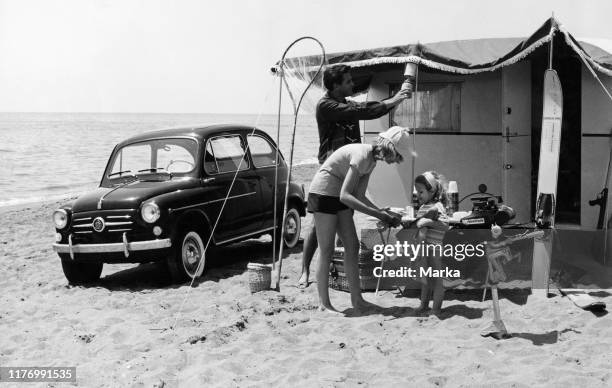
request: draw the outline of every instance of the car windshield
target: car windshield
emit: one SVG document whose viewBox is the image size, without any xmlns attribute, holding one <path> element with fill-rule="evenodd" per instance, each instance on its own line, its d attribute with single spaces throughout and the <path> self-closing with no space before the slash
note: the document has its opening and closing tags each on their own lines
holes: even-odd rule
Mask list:
<svg viewBox="0 0 612 388">
<path fill-rule="evenodd" d="M 121 148 L 115 153 L 111 162 L 109 170 L 106 171 L 105 178 L 112 181 L 139 178 L 144 175 L 160 174 L 161 175 L 179 175 L 183 176 L 187 175 L 195 170 L 197 155 L 197 143 L 194 139 L 176 138 L 168 138 L 166 139 L 158 139 L 140 142 L 127 145 Z"/>
</svg>

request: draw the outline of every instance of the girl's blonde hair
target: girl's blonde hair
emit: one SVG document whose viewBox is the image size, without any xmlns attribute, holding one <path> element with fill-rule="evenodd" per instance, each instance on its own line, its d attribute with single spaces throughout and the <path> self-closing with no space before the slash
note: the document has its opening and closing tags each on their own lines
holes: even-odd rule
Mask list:
<svg viewBox="0 0 612 388">
<path fill-rule="evenodd" d="M 447 197 L 446 193 L 448 189 L 448 182 L 444 176 L 435 171 L 426 171 L 419 175 L 415 179 L 415 184 L 418 183 L 423 184 L 428 191 L 433 194 L 432 200 L 436 201 L 440 201 L 445 206 L 447 202 Z"/>
</svg>

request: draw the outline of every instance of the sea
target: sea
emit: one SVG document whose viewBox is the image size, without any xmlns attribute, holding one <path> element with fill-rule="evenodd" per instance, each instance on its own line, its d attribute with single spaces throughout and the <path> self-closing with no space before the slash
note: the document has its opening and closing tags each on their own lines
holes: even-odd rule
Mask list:
<svg viewBox="0 0 612 388">
<path fill-rule="evenodd" d="M 43 201 L 60 200 L 67 197 L 77 196 L 98 186 L 108 159 L 115 145 L 126 138 L 149 131 L 174 127 L 228 123 L 254 126 L 266 132 L 276 140 L 279 120 L 277 114 L 183 114 L 161 113 L 0 113 L 0 208 Z M 318 137 L 316 121 L 313 115 L 300 115 L 297 119 L 293 164 L 298 165 L 317 163 Z M 288 162 L 294 123 L 293 115 L 281 115 L 279 143 L 281 151 Z"/>
</svg>

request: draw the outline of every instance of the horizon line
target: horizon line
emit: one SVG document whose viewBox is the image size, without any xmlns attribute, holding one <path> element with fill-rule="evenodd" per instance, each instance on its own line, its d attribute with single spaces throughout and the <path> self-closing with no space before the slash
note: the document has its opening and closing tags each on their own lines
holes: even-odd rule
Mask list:
<svg viewBox="0 0 612 388">
<path fill-rule="evenodd" d="M 277 115 L 278 112 L 263 113 L 253 112 L 242 112 L 238 113 L 218 112 L 214 113 L 208 112 L 148 112 L 126 111 L 0 111 L 0 114 L 72 114 L 150 114 L 173 115 L 181 114 L 188 115 L 260 115 L 258 114 L 267 115 Z M 285 113 L 285 112 L 280 115 L 294 115 L 291 112 Z M 299 114 L 305 114 L 304 112 Z"/>
</svg>

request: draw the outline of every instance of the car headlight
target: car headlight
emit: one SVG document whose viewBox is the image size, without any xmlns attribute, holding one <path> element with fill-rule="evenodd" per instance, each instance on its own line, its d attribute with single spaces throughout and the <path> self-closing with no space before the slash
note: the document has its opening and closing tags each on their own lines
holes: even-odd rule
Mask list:
<svg viewBox="0 0 612 388">
<path fill-rule="evenodd" d="M 142 208 L 141 215 L 144 221 L 148 223 L 153 223 L 159 219 L 160 215 L 160 211 L 158 205 L 154 203 L 146 203 Z"/>
<path fill-rule="evenodd" d="M 62 209 L 59 209 L 54 211 L 53 216 L 53 220 L 56 228 L 59 229 L 63 229 L 67 226 L 68 222 L 68 214 L 66 210 Z"/>
</svg>

